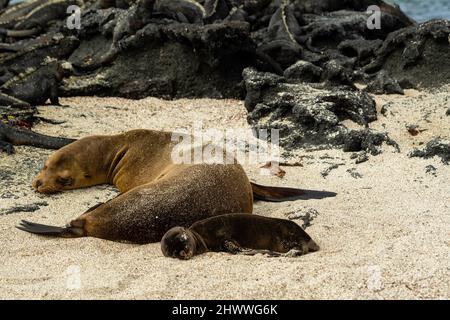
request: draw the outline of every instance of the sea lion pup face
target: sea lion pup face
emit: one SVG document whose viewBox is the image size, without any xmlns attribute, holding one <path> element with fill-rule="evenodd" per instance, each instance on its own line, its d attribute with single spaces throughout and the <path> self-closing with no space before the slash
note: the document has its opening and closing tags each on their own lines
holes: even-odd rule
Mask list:
<svg viewBox="0 0 450 320">
<path fill-rule="evenodd" d="M 74 157 L 69 155 L 63 151 L 59 150 L 50 156 L 46 161 L 43 168 L 33 181 L 32 184 L 35 190 L 41 193 L 48 194 L 54 193 L 65 190 L 75 189 L 89 185 L 90 175 L 85 171 L 82 168 Z"/>
<path fill-rule="evenodd" d="M 190 231 L 185 228 L 179 227 L 175 227 L 166 232 L 161 241 L 161 248 L 163 253 L 166 257 L 170 257 L 177 258 L 185 260 L 189 259 L 195 254 L 196 242 L 194 235 Z"/>
</svg>

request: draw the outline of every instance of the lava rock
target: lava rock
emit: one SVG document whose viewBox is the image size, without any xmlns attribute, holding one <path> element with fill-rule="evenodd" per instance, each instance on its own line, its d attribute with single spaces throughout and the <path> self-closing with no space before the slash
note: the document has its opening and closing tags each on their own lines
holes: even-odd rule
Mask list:
<svg viewBox="0 0 450 320">
<path fill-rule="evenodd" d="M 404 83 L 407 81 L 414 87 L 436 87 L 446 83 L 450 83 L 450 52 L 449 47 L 450 25 L 450 21 L 446 20 L 433 20 L 419 25 L 415 25 L 395 31 L 388 35 L 381 48 L 376 53 L 376 58 L 370 63 L 362 68 L 365 72 L 370 73 L 376 72 L 383 69 L 389 72 L 390 76 Z"/>
<path fill-rule="evenodd" d="M 427 173 L 436 177 L 437 175 L 437 168 L 432 165 L 427 165 L 425 169 L 426 169 L 426 173 Z"/>
<path fill-rule="evenodd" d="M 344 144 L 343 148 L 344 152 L 349 152 L 366 151 L 373 155 L 377 155 L 382 152 L 381 148 L 384 143 L 393 147 L 399 152 L 400 150 L 399 145 L 393 140 L 389 137 L 387 133 L 383 133 L 375 132 L 370 129 L 364 129 L 362 130 L 351 130 L 345 137 Z"/>
<path fill-rule="evenodd" d="M 386 117 L 389 113 L 389 115 L 393 115 L 393 112 L 391 110 L 392 104 L 390 103 L 386 103 L 388 104 L 383 105 L 381 109 L 380 108 L 380 113 L 384 116 Z"/>
<path fill-rule="evenodd" d="M 311 63 L 303 60 L 300 60 L 285 70 L 284 73 L 285 78 L 290 79 L 288 80 L 294 81 L 299 80 L 297 81 L 312 82 L 319 82 L 322 74 L 322 68 L 318 67 Z"/>
<path fill-rule="evenodd" d="M 310 209 L 295 212 L 293 213 L 288 214 L 287 217 L 290 220 L 300 220 L 302 228 L 305 229 L 311 226 L 311 222 L 316 218 L 319 216 L 319 212 L 316 209 L 312 208 L 308 208 Z"/>
<path fill-rule="evenodd" d="M 350 158 L 353 159 L 355 159 L 355 164 L 358 164 L 363 163 L 369 160 L 369 157 L 366 151 L 364 151 L 357 153 L 353 153 Z"/>
<path fill-rule="evenodd" d="M 142 98 L 149 95 L 166 98 L 197 97 L 226 98 L 243 98 L 243 88 L 240 84 L 244 67 L 251 64 L 255 54 L 255 47 L 250 37 L 248 24 L 239 22 L 232 22 L 225 24 L 213 24 L 205 26 L 178 23 L 162 24 L 149 24 L 134 35 L 121 42 L 121 51 L 112 65 L 97 69 L 92 73 L 73 76 L 65 80 L 62 89 L 63 95 L 101 95 L 120 96 L 130 98 Z M 97 35 L 90 41 L 84 41 L 72 55 L 69 61 L 76 65 L 83 59 L 94 52 L 98 55 L 103 54 L 110 47 L 101 35 Z M 101 44 L 104 52 L 96 52 Z"/>
<path fill-rule="evenodd" d="M 348 169 L 347 171 L 351 176 L 352 177 L 356 179 L 360 179 L 364 177 L 359 173 L 357 172 L 355 168 L 350 168 L 352 169 Z"/>
<path fill-rule="evenodd" d="M 340 165 L 344 165 L 342 164 L 333 164 L 321 172 L 322 177 L 325 178 L 330 174 L 330 172 L 338 168 L 339 168 Z"/>
<path fill-rule="evenodd" d="M 38 203 L 34 203 L 25 205 L 16 206 L 8 209 L 2 212 L 0 212 L 0 216 L 2 215 L 6 215 L 15 213 L 20 212 L 34 212 L 40 209 L 40 207 L 44 206 L 48 206 L 48 203 L 46 202 L 36 202 Z"/>
<path fill-rule="evenodd" d="M 450 141 L 439 138 L 435 138 L 430 141 L 421 149 L 417 149 L 409 153 L 409 157 L 419 157 L 427 159 L 432 157 L 437 156 L 441 158 L 443 163 L 448 165 L 450 162 Z"/>
<path fill-rule="evenodd" d="M 414 24 L 397 7 L 389 5 L 380 0 L 346 1 L 317 0 L 299 1 L 227 1 L 211 3 L 200 1 L 208 13 L 208 17 L 193 23 L 181 22 L 179 15 L 166 12 L 141 11 L 141 4 L 145 10 L 148 4 L 141 1 L 114 1 L 85 1 L 82 7 L 81 28 L 72 30 L 67 29 L 66 13 L 62 19 L 61 12 L 44 15 L 49 18 L 40 27 L 41 37 L 20 39 L 8 36 L 0 46 L 0 84 L 31 66 L 35 67 L 46 57 L 68 60 L 79 69 L 77 73 L 63 82 L 61 93 L 68 96 L 82 95 L 120 96 L 130 98 L 142 98 L 148 96 L 168 98 L 192 97 L 243 98 L 245 94 L 242 84 L 242 70 L 247 67 L 257 67 L 261 70 L 283 74 L 291 80 L 311 82 L 326 81 L 331 85 L 351 85 L 353 80 L 368 77 L 364 72 L 356 69 L 373 59 L 381 44 L 391 32 Z M 35 21 L 26 15 L 31 8 L 38 7 L 43 12 L 55 5 L 65 5 L 64 1 L 55 4 L 42 0 L 34 0 L 26 4 L 27 10 L 14 12 L 14 18 L 9 10 L 0 12 L 0 26 L 5 27 L 17 20 L 23 25 L 32 25 Z M 367 26 L 367 5 L 377 4 L 382 9 L 381 22 L 384 28 L 371 30 Z M 67 0 L 67 4 L 71 3 L 78 0 Z"/>
<path fill-rule="evenodd" d="M 364 64 L 369 59 L 373 57 L 376 51 L 383 43 L 382 39 L 369 40 L 362 38 L 357 39 L 351 39 L 342 41 L 338 46 L 339 51 L 346 56 L 351 57 L 357 57 L 357 65 Z"/>
<path fill-rule="evenodd" d="M 398 81 L 389 76 L 388 72 L 381 70 L 376 76 L 374 80 L 367 85 L 366 91 L 377 94 L 404 94 L 404 92 Z"/>
<path fill-rule="evenodd" d="M 285 148 L 290 149 L 300 147 L 310 149 L 323 149 L 329 147 L 340 147 L 344 145 L 345 137 L 349 131 L 343 124 L 343 120 L 351 120 L 359 125 L 364 126 L 377 119 L 375 102 L 367 93 L 344 86 L 330 88 L 320 84 L 314 85 L 303 83 L 291 83 L 281 77 L 268 73 L 259 72 L 251 68 L 244 69 L 243 77 L 247 91 L 245 106 L 249 112 L 248 121 L 255 129 L 280 129 L 280 144 Z"/>
</svg>

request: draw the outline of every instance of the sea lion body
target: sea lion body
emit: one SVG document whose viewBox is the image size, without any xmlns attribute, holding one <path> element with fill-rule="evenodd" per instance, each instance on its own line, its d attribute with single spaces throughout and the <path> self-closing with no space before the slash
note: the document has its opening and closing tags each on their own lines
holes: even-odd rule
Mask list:
<svg viewBox="0 0 450 320">
<path fill-rule="evenodd" d="M 305 254 L 311 251 L 316 251 L 320 248 L 303 229 L 295 223 L 289 220 L 271 218 L 255 215 L 250 215 L 239 213 L 215 216 L 195 223 L 187 229 L 183 227 L 175 227 L 168 231 L 161 240 L 161 248 L 165 256 L 186 259 L 199 254 L 210 251 L 215 252 L 245 253 L 249 254 L 262 253 L 277 255 L 295 251 L 297 255 Z"/>
<path fill-rule="evenodd" d="M 43 169 L 33 181 L 33 186 L 39 193 L 51 193 L 103 184 L 114 184 L 122 194 L 105 203 L 94 206 L 65 227 L 56 227 L 23 221 L 18 228 L 31 233 L 63 237 L 83 237 L 87 236 L 118 241 L 129 241 L 139 243 L 158 242 L 167 230 L 176 226 L 188 227 L 197 221 L 217 215 L 240 212 L 248 214 L 252 213 L 253 199 L 276 202 L 303 199 L 319 199 L 336 195 L 335 193 L 291 188 L 263 186 L 250 182 L 240 164 L 222 149 L 209 143 L 196 144 L 192 136 L 151 130 L 135 130 L 124 133 L 110 136 L 91 136 L 75 141 L 68 139 L 56 142 L 66 145 L 51 155 L 46 161 Z M 34 141 L 32 136 L 22 137 L 23 134 L 14 139 L 14 135 L 7 135 L 13 143 L 30 144 Z M 43 137 L 50 142 L 55 142 L 55 138 Z"/>
<path fill-rule="evenodd" d="M 81 216 L 73 222 L 75 226 L 82 222 L 86 233 L 82 235 L 112 240 L 124 240 L 139 243 L 158 242 L 167 230 L 178 224 L 188 226 L 196 221 L 219 214 L 243 211 L 247 213 L 252 213 L 252 200 L 251 187 L 241 168 L 229 165 L 194 165 L 172 172 L 168 172 L 167 176 L 136 188 L 115 198 L 95 209 Z"/>
<path fill-rule="evenodd" d="M 115 185 L 121 193 L 119 196 L 87 212 L 70 223 L 66 236 L 88 236 L 120 241 L 130 241 L 140 243 L 158 242 L 166 231 L 176 225 L 188 226 L 197 221 L 215 215 L 233 212 L 242 212 L 251 213 L 253 204 L 252 187 L 242 167 L 238 164 L 174 164 L 171 155 L 175 143 L 171 141 L 171 133 L 147 130 L 134 130 L 126 133 L 112 136 L 93 136 L 81 139 L 58 150 L 47 160 L 43 171 L 35 178 L 33 185 L 39 192 L 48 193 L 108 183 Z"/>
</svg>

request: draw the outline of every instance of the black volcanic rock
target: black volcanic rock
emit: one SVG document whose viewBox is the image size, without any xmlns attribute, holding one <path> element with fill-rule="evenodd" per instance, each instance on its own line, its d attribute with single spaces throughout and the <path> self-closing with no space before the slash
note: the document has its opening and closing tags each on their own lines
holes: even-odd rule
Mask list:
<svg viewBox="0 0 450 320">
<path fill-rule="evenodd" d="M 421 149 L 417 149 L 413 151 L 408 155 L 411 157 L 419 157 L 427 159 L 432 157 L 437 156 L 441 158 L 443 163 L 448 165 L 450 162 L 450 141 L 439 138 L 435 138 L 430 141 Z"/>
<path fill-rule="evenodd" d="M 323 69 L 307 61 L 300 60 L 285 70 L 284 73 L 285 78 L 293 81 L 314 82 L 319 82 L 322 75 Z"/>
<path fill-rule="evenodd" d="M 213 24 L 205 26 L 178 23 L 160 24 L 149 24 L 134 35 L 121 42 L 122 50 L 112 64 L 93 71 L 66 79 L 62 89 L 65 95 L 101 95 L 120 96 L 130 98 L 141 98 L 149 95 L 166 98 L 193 97 L 208 97 L 221 98 L 228 97 L 243 98 L 243 89 L 240 85 L 242 70 L 255 59 L 255 46 L 250 37 L 247 23 L 237 22 L 231 22 L 226 24 Z M 109 49 L 109 41 L 101 35 L 97 35 L 88 41 L 84 41 L 69 59 L 75 66 L 88 56 L 94 59 Z"/>
<path fill-rule="evenodd" d="M 399 145 L 393 140 L 385 133 L 374 132 L 373 130 L 367 129 L 361 130 L 352 130 L 348 132 L 344 139 L 344 144 L 343 148 L 344 152 L 352 152 L 365 151 L 369 152 L 373 155 L 377 155 L 382 152 L 381 148 L 384 143 L 393 147 L 399 152 L 400 150 Z"/>
<path fill-rule="evenodd" d="M 23 67 L 39 64 L 45 56 L 65 59 L 70 55 L 69 61 L 79 70 L 63 83 L 62 90 L 65 95 L 102 95 L 138 98 L 153 96 L 169 98 L 184 97 L 224 97 L 242 98 L 245 94 L 241 85 L 243 68 L 253 66 L 262 71 L 275 72 L 293 80 L 308 82 L 326 81 L 331 85 L 350 85 L 355 78 L 365 79 L 365 75 L 356 72 L 355 68 L 367 64 L 390 32 L 409 26 L 413 23 L 397 8 L 386 4 L 380 0 L 354 1 L 350 0 L 336 1 L 327 0 L 287 1 L 254 0 L 238 1 L 199 1 L 207 10 L 209 17 L 195 23 L 182 23 L 176 14 L 155 12 L 150 9 L 151 1 L 140 0 L 136 2 L 130 1 L 84 2 L 80 29 L 70 30 L 66 27 L 66 21 L 55 15 L 49 15 L 50 19 L 39 31 L 42 35 L 57 34 L 60 39 L 53 45 L 34 47 L 36 41 L 32 38 L 20 39 L 8 36 L 0 46 L 0 61 L 4 62 L 2 68 L 15 70 L 0 70 L 0 81 L 7 81 L 9 76 L 22 72 Z M 383 12 L 381 17 L 383 28 L 371 31 L 366 25 L 368 17 L 367 6 L 377 4 Z M 10 21 L 10 17 L 0 12 L 0 21 Z M 44 0 L 34 0 L 36 6 Z M 32 47 L 36 50 L 31 51 L 25 50 Z M 77 44 L 69 39 L 77 39 Z"/>
<path fill-rule="evenodd" d="M 247 92 L 245 106 L 249 112 L 248 121 L 256 129 L 280 129 L 280 145 L 289 150 L 293 148 L 321 149 L 331 147 L 344 147 L 350 151 L 358 151 L 365 150 L 373 154 L 379 154 L 382 143 L 386 142 L 397 147 L 395 143 L 385 134 L 366 129 L 355 131 L 350 130 L 343 124 L 343 120 L 350 120 L 364 127 L 377 118 L 374 100 L 367 93 L 343 86 L 339 87 L 331 87 L 296 82 L 292 83 L 282 77 L 248 68 L 244 70 L 243 76 Z"/>
<path fill-rule="evenodd" d="M 389 76 L 389 75 L 385 70 L 381 70 L 376 76 L 374 80 L 370 82 L 366 88 L 366 91 L 377 94 L 404 94 L 404 92 L 398 81 Z"/>
<path fill-rule="evenodd" d="M 369 64 L 362 69 L 366 72 L 371 73 L 376 72 L 383 69 L 389 72 L 389 75 L 401 83 L 408 83 L 413 86 L 430 87 L 435 87 L 444 84 L 450 83 L 450 21 L 444 20 L 433 20 L 421 24 L 412 26 L 395 31 L 389 34 L 382 46 L 377 50 L 375 59 Z"/>
</svg>

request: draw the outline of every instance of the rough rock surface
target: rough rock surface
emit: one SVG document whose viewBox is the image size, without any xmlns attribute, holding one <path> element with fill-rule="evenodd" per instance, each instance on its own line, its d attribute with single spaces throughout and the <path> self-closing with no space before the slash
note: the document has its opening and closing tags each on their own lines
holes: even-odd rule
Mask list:
<svg viewBox="0 0 450 320">
<path fill-rule="evenodd" d="M 121 43 L 121 52 L 112 65 L 100 68 L 94 72 L 68 78 L 62 88 L 64 95 L 98 95 L 121 96 L 131 98 L 142 98 L 148 95 L 167 98 L 184 97 L 214 97 L 218 98 L 229 97 L 240 98 L 243 94 L 240 84 L 242 69 L 253 61 L 255 48 L 250 36 L 247 23 L 233 22 L 226 24 L 216 24 L 204 26 L 180 24 L 149 24 L 134 35 Z M 96 35 L 88 41 L 84 41 L 68 60 L 76 65 L 94 53 L 93 59 L 106 52 L 109 47 L 109 41 L 101 35 Z"/>
<path fill-rule="evenodd" d="M 450 21 L 444 20 L 433 20 L 419 25 L 415 25 L 395 31 L 388 35 L 382 46 L 377 50 L 375 59 L 369 64 L 363 68 L 367 73 L 375 72 L 383 69 L 389 71 L 390 76 L 396 79 L 401 83 L 408 83 L 416 87 L 436 87 L 450 82 Z"/>
<path fill-rule="evenodd" d="M 417 149 L 413 151 L 408 155 L 411 157 L 419 157 L 427 159 L 432 157 L 437 156 L 441 158 L 444 164 L 450 164 L 450 141 L 438 138 L 435 138 L 430 141 L 421 149 Z"/>
<path fill-rule="evenodd" d="M 370 123 L 377 119 L 375 102 L 367 93 L 347 87 L 334 87 L 328 88 L 322 85 L 314 85 L 303 83 L 291 83 L 281 77 L 268 73 L 259 72 L 254 69 L 249 68 L 244 70 L 243 75 L 247 93 L 245 101 L 245 106 L 249 112 L 248 119 L 255 129 L 279 129 L 280 145 L 289 150 L 297 147 L 319 149 L 330 147 L 343 147 L 347 151 L 358 151 L 365 150 L 375 155 L 380 152 L 379 148 L 383 142 L 396 146 L 394 142 L 385 134 L 366 129 L 356 130 L 349 130 L 342 121 L 349 120 L 364 128 Z"/>
<path fill-rule="evenodd" d="M 207 13 L 203 21 L 181 22 L 180 16 L 163 10 L 158 13 L 151 12 L 152 1 L 139 0 L 135 2 L 129 1 L 85 1 L 82 7 L 81 29 L 69 30 L 59 14 L 48 14 L 46 23 L 40 23 L 39 39 L 50 39 L 58 34 L 57 49 L 41 40 L 7 37 L 0 47 L 0 61 L 4 62 L 0 71 L 0 81 L 37 63 L 47 55 L 53 58 L 65 59 L 69 56 L 74 65 L 82 66 L 86 62 L 97 60 L 114 48 L 109 65 L 100 64 L 92 70 L 80 70 L 65 81 L 61 91 L 66 95 L 88 95 L 97 94 L 138 98 L 153 96 L 170 98 L 179 97 L 243 97 L 245 93 L 241 85 L 242 71 L 245 67 L 253 66 L 262 71 L 270 71 L 300 80 L 308 82 L 329 81 L 349 85 L 355 67 L 365 64 L 391 32 L 414 24 L 401 11 L 380 1 L 295 1 L 284 0 L 274 1 L 261 0 L 227 1 L 199 1 Z M 35 0 L 24 9 L 14 11 L 14 6 L 0 15 L 2 26 L 17 26 L 16 21 L 22 21 L 28 12 L 41 4 L 42 0 Z M 367 5 L 378 4 L 384 12 L 381 17 L 383 28 L 371 30 L 365 26 L 369 15 L 366 11 Z M 38 10 L 50 11 L 50 5 L 45 5 Z M 158 1 L 152 11 L 162 8 Z M 35 48 L 33 54 L 26 48 Z M 184 5 L 181 1 L 173 7 Z M 67 6 L 75 0 L 67 0 Z M 61 1 L 58 8 L 66 2 Z M 29 26 L 32 21 L 25 22 Z"/>
<path fill-rule="evenodd" d="M 388 73 L 384 69 L 378 73 L 373 81 L 369 83 L 366 89 L 369 92 L 377 94 L 404 94 L 404 91 L 398 82 L 398 81 L 390 77 Z"/>
</svg>

